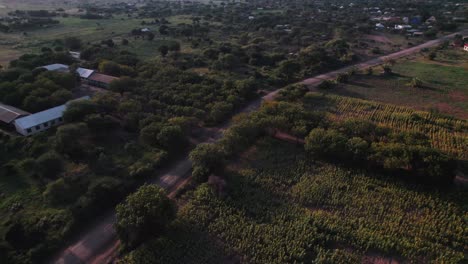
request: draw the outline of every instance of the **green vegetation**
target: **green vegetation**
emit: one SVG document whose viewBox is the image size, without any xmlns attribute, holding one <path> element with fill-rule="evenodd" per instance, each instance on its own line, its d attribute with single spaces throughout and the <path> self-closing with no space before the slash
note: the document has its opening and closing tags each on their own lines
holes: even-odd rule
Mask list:
<svg viewBox="0 0 468 264">
<path fill-rule="evenodd" d="M 466 191 L 451 190 L 449 194 L 404 183 L 391 177 L 342 168 L 325 163 L 313 162 L 300 147 L 267 138 L 258 142 L 238 161 L 233 162 L 233 169 L 223 174 L 229 190 L 220 197 L 212 185 L 203 184 L 185 198 L 189 202 L 182 208 L 178 218 L 187 222 L 188 226 L 200 229 L 223 241 L 225 247 L 238 253 L 251 263 L 317 262 L 322 263 L 355 263 L 375 257 L 385 259 L 390 257 L 409 261 L 458 263 L 464 259 L 463 248 L 466 237 L 463 231 L 463 215 L 467 213 L 463 206 L 466 202 Z M 157 251 L 162 245 L 153 245 L 152 249 Z"/>
<path fill-rule="evenodd" d="M 86 224 L 104 211 L 118 204 L 116 228 L 126 250 L 137 248 L 122 259 L 128 263 L 308 262 L 358 262 L 374 253 L 416 261 L 452 262 L 460 260 L 463 234 L 446 221 L 449 216 L 457 227 L 460 223 L 459 191 L 455 190 L 452 198 L 443 188 L 450 189 L 458 165 L 467 160 L 467 121 L 444 116 L 434 110 L 427 112 L 394 105 L 330 95 L 359 85 L 359 81 L 394 82 L 404 87 L 404 98 L 422 97 L 435 103 L 454 101 L 456 109 L 465 108 L 465 54 L 460 56 L 446 45 L 424 52 L 424 58 L 411 63 L 387 63 L 382 69 L 386 73 L 378 76 L 371 70 L 365 77 L 354 70 L 319 85 L 321 94 L 311 94 L 306 87 L 291 84 L 305 78 L 340 68 L 456 30 L 459 25 L 443 14 L 465 15 L 461 6 L 440 1 L 415 5 L 406 1 L 381 1 L 380 12 L 361 1 L 340 0 L 332 4 L 318 1 L 139 1 L 135 4 L 119 1 L 41 1 L 44 11 L 32 0 L 0 0 L 0 102 L 34 113 L 69 102 L 61 125 L 27 138 L 17 136 L 11 124 L 2 123 L 0 137 L 0 263 L 42 263 Z M 154 186 L 145 186 L 122 202 L 124 196 L 190 151 L 193 168 L 191 189 L 178 202 L 181 207 L 174 222 L 175 208 L 162 191 Z M 438 18 L 419 40 L 387 29 L 377 32 L 371 19 L 388 10 L 396 17 L 419 17 L 424 24 L 432 15 Z M 284 86 L 277 102 L 265 102 L 259 111 L 235 118 L 234 125 L 214 144 L 196 144 L 218 136 L 221 124 L 261 95 Z M 78 67 L 94 69 L 99 73 L 119 77 L 106 88 L 89 87 L 75 74 Z M 418 209 L 428 206 L 437 213 L 416 211 L 414 216 L 405 201 L 396 200 L 398 195 L 405 198 L 416 197 Z M 244 169 L 236 169 L 236 159 L 248 151 L 260 154 Z M 384 200 L 375 190 L 382 191 L 391 191 L 389 208 L 366 204 L 367 200 Z M 305 145 L 305 150 L 281 144 L 275 147 L 267 136 L 282 137 L 287 141 Z M 41 66 L 56 63 L 69 64 L 69 72 L 46 72 Z M 403 211 L 427 229 L 422 231 L 406 223 Z M 288 157 L 261 160 L 270 150 Z M 417 218 L 418 214 L 437 221 L 431 224 Z M 463 36 L 456 36 L 454 45 L 463 45 Z M 375 97 L 386 98 L 387 85 Z M 428 205 L 423 201 L 431 191 L 435 193 Z M 388 213 L 388 229 L 381 221 L 384 213 Z M 90 94 L 91 100 L 68 101 Z M 328 192 L 348 198 L 342 200 L 328 196 Z M 337 190 L 330 180 L 343 182 Z M 449 206 L 446 216 L 440 212 L 443 206 Z M 260 139 L 258 152 L 251 147 Z M 357 190 L 343 194 L 344 187 Z M 434 98 L 438 95 L 447 95 L 438 102 Z M 407 235 L 398 226 L 409 228 Z M 380 184 L 386 188 L 368 187 Z"/>
<path fill-rule="evenodd" d="M 159 187 L 155 185 L 144 185 L 127 197 L 124 203 L 117 205 L 116 212 L 117 221 L 115 225 L 116 230 L 122 243 L 125 248 L 135 247 L 145 239 L 150 236 L 154 236 L 163 233 L 175 216 L 175 207 L 172 201 L 167 197 L 165 192 Z"/>
<path fill-rule="evenodd" d="M 462 50 L 448 48 L 440 50 L 436 50 L 438 56 L 431 60 L 422 56 L 418 56 L 416 60 L 403 59 L 399 61 L 391 67 L 394 74 L 387 76 L 379 75 L 376 70 L 366 74 L 356 75 L 351 77 L 349 82 L 345 84 L 341 83 L 336 88 L 328 91 L 331 93 L 394 104 L 410 107 L 419 110 L 432 111 L 436 111 L 463 119 L 468 118 L 468 106 L 467 102 L 468 94 L 466 83 L 468 83 L 468 78 L 466 72 L 468 69 L 468 54 Z M 415 84 L 413 80 L 419 80 Z M 430 53 L 436 51 L 427 51 Z M 409 90 L 408 86 L 413 88 Z"/>
</svg>

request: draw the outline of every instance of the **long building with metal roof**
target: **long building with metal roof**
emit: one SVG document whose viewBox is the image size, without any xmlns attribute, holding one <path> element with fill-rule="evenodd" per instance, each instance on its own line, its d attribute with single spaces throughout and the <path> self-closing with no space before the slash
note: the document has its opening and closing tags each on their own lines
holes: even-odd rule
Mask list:
<svg viewBox="0 0 468 264">
<path fill-rule="evenodd" d="M 29 115 L 30 115 L 30 113 L 14 107 L 0 103 L 0 121 L 1 121 L 7 124 L 11 124 L 15 119 Z"/>
<path fill-rule="evenodd" d="M 81 98 L 67 102 L 66 104 L 49 109 L 24 117 L 15 120 L 14 124 L 17 132 L 25 136 L 32 135 L 46 130 L 54 126 L 59 125 L 63 123 L 63 114 L 67 108 L 67 106 L 70 102 L 78 100 L 89 99 L 89 95 Z"/>
</svg>

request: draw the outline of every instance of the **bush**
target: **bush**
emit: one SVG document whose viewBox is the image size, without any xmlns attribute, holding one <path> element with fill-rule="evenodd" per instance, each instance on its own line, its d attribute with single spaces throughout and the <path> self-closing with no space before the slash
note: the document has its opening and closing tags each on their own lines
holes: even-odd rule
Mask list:
<svg viewBox="0 0 468 264">
<path fill-rule="evenodd" d="M 413 88 L 419 88 L 423 87 L 423 82 L 418 78 L 412 78 L 412 80 L 408 83 L 408 87 L 409 86 Z"/>
<path fill-rule="evenodd" d="M 333 82 L 329 81 L 330 80 L 326 80 L 322 82 L 316 87 L 319 89 L 324 90 L 328 90 L 334 87 L 334 86 Z"/>
</svg>

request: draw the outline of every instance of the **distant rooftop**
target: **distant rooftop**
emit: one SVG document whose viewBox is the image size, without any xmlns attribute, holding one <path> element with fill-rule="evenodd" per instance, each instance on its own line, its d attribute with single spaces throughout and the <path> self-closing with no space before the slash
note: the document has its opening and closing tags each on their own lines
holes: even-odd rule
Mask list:
<svg viewBox="0 0 468 264">
<path fill-rule="evenodd" d="M 106 75 L 98 73 L 93 73 L 89 78 L 89 80 L 91 80 L 103 83 L 109 84 L 114 80 L 118 79 L 117 77 Z"/>
<path fill-rule="evenodd" d="M 62 64 L 53 64 L 44 66 L 40 67 L 43 68 L 49 71 L 56 71 L 65 72 L 69 71 L 69 66 Z"/>
<path fill-rule="evenodd" d="M 81 78 L 89 78 L 94 72 L 94 70 L 93 70 L 82 68 L 81 67 L 77 69 L 77 73 L 79 74 Z"/>
</svg>

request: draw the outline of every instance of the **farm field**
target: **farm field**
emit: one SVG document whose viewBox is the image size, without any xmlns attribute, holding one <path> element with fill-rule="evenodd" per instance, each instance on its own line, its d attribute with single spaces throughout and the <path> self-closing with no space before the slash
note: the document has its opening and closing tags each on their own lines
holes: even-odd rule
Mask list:
<svg viewBox="0 0 468 264">
<path fill-rule="evenodd" d="M 346 84 L 339 84 L 337 88 L 331 91 L 331 93 L 365 99 L 406 106 L 419 110 L 434 110 L 463 119 L 468 119 L 468 53 L 461 50 L 454 50 L 450 48 L 437 52 L 436 58 L 432 61 L 426 58 L 427 54 L 416 56 L 416 57 L 399 60 L 393 67 L 394 74 L 390 76 L 384 76 L 380 75 L 379 69 L 376 68 L 373 75 L 359 75 L 352 77 L 350 82 Z M 408 85 L 412 78 L 417 78 L 422 81 L 423 86 L 419 88 L 413 88 Z"/>
<path fill-rule="evenodd" d="M 444 152 L 455 156 L 462 160 L 468 159 L 468 122 L 465 120 L 447 117 L 423 111 L 416 111 L 411 108 L 365 100 L 347 97 L 330 95 L 323 95 L 315 93 L 310 93 L 304 97 L 304 106 L 309 109 L 326 111 L 332 119 L 339 121 L 355 118 L 370 120 L 381 126 L 390 128 L 400 132 L 408 131 L 421 133 L 429 137 L 432 147 L 439 149 Z"/>
<path fill-rule="evenodd" d="M 194 229 L 207 233 L 223 242 L 228 251 L 236 252 L 248 263 L 318 262 L 323 263 L 370 263 L 396 261 L 409 261 L 425 263 L 430 261 L 455 263 L 463 259 L 463 241 L 467 238 L 462 229 L 466 208 L 466 193 L 455 189 L 448 195 L 399 182 L 383 176 L 345 169 L 326 163 L 315 162 L 308 159 L 302 147 L 268 138 L 260 140 L 237 160 L 229 163 L 228 170 L 223 177 L 227 184 L 222 193 L 213 190 L 208 184 L 204 184 L 185 196 L 183 200 L 185 205 L 180 211 L 178 219 L 185 221 Z M 130 257 L 140 254 L 143 247 L 131 253 Z M 155 245 L 152 250 L 157 253 L 162 246 Z"/>
</svg>

